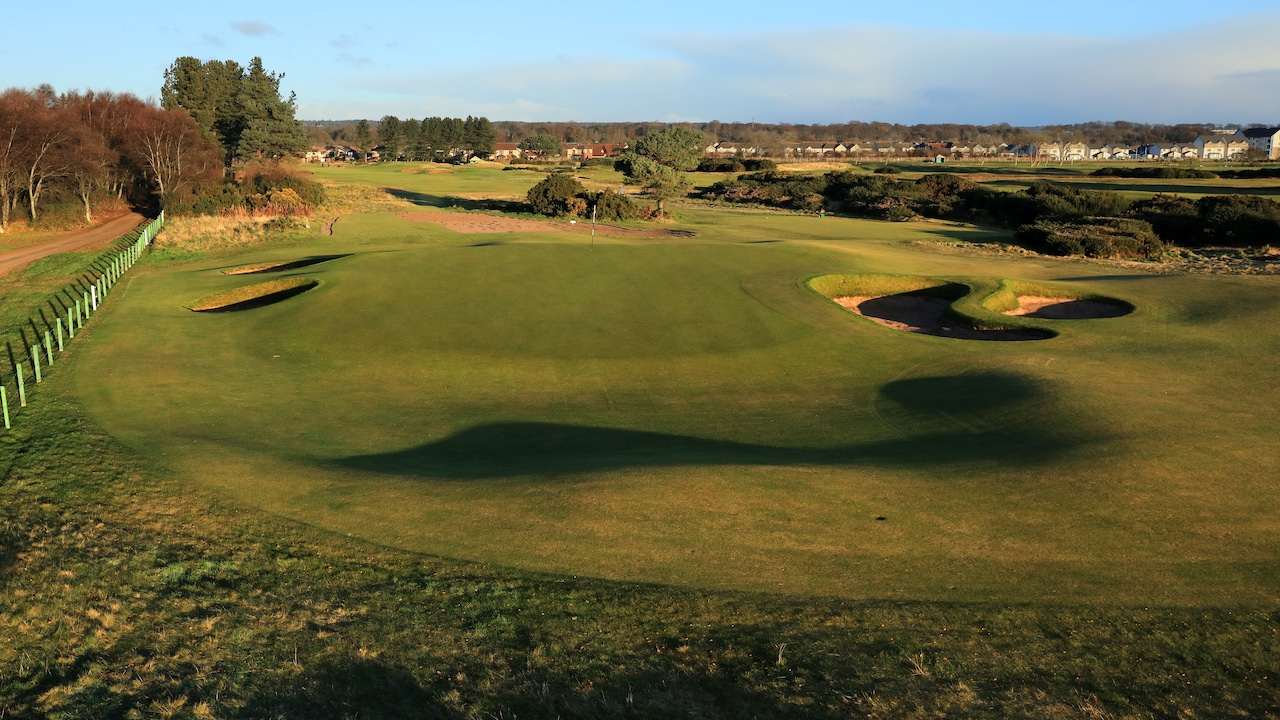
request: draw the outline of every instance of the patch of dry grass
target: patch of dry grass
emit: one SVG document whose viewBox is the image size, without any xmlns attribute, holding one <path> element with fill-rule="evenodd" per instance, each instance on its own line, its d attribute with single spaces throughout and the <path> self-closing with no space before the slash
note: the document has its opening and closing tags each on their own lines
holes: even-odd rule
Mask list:
<svg viewBox="0 0 1280 720">
<path fill-rule="evenodd" d="M 327 201 L 316 213 L 318 217 L 332 217 L 355 213 L 372 212 L 382 212 L 417 208 L 418 206 L 388 193 L 382 188 L 367 184 L 339 183 L 324 179 L 319 179 L 325 186 Z"/>
<path fill-rule="evenodd" d="M 263 242 L 273 231 L 312 227 L 312 223 L 303 218 L 295 218 L 271 216 L 197 216 L 172 218 L 167 221 L 163 232 L 158 235 L 155 242 L 156 247 L 198 252 L 250 246 Z"/>
</svg>

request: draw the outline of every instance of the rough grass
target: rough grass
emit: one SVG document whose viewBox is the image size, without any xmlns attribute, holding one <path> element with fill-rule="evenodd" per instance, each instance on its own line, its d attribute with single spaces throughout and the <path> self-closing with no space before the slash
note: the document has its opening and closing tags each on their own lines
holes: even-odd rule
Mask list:
<svg viewBox="0 0 1280 720">
<path fill-rule="evenodd" d="M 703 717 L 812 718 L 1024 717 L 1061 718 L 1279 717 L 1276 665 L 1280 643 L 1275 609 L 1143 607 L 1042 603 L 873 602 L 694 590 L 525 573 L 388 550 L 261 515 L 141 463 L 82 416 L 65 375 L 52 382 L 51 400 L 34 407 L 19 431 L 0 436 L 0 706 L 5 717 L 110 718 L 495 718 Z"/>
</svg>

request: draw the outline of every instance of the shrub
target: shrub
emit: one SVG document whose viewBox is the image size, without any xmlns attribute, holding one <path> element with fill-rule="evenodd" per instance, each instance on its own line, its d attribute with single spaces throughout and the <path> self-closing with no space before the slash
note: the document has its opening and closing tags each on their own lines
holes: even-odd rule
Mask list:
<svg viewBox="0 0 1280 720">
<path fill-rule="evenodd" d="M 1113 167 L 1101 168 L 1093 172 L 1092 176 L 1109 177 L 1169 179 L 1216 179 L 1219 175 L 1209 171 L 1193 168 L 1161 167 Z"/>
<path fill-rule="evenodd" d="M 746 171 L 753 172 L 776 170 L 778 166 L 776 162 L 771 159 L 765 158 L 757 158 L 753 159 L 745 159 L 741 161 Z"/>
<path fill-rule="evenodd" d="M 872 171 L 877 174 L 892 175 L 902 174 L 902 170 L 896 166 L 886 165 L 878 168 Z"/>
<path fill-rule="evenodd" d="M 697 172 L 741 172 L 747 169 L 742 161 L 731 158 L 703 158 L 699 163 L 695 170 Z"/>
<path fill-rule="evenodd" d="M 1215 195 L 1201 197 L 1195 203 L 1205 243 L 1236 247 L 1265 245 L 1280 237 L 1280 205 L 1267 198 L 1255 195 Z"/>
<path fill-rule="evenodd" d="M 1163 194 L 1158 194 L 1151 198 L 1137 201 L 1129 209 L 1128 214 L 1133 217 L 1148 222 L 1165 243 L 1189 246 L 1199 245 L 1202 241 L 1202 228 L 1195 200 L 1180 196 Z"/>
<path fill-rule="evenodd" d="M 597 219 L 601 221 L 609 222 L 629 220 L 641 217 L 641 208 L 628 197 L 611 192 L 601 192 L 587 195 L 586 201 L 596 207 Z"/>
<path fill-rule="evenodd" d="M 1076 222 L 1058 222 L 1042 221 L 1020 228 L 1016 236 L 1018 240 L 1036 249 L 1057 255 L 1081 255 L 1094 258 L 1157 258 L 1165 247 L 1150 225 L 1144 221 L 1118 218 L 1089 218 Z"/>
<path fill-rule="evenodd" d="M 552 216 L 566 215 L 569 211 L 568 200 L 585 193 L 585 187 L 576 179 L 564 172 L 553 172 L 529 190 L 526 197 L 529 204 L 536 213 Z"/>
</svg>

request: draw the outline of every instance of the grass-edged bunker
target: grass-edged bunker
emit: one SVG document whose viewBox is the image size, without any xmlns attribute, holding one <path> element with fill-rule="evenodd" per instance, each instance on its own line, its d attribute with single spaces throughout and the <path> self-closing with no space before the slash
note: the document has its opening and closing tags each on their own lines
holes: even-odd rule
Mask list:
<svg viewBox="0 0 1280 720">
<path fill-rule="evenodd" d="M 310 290 L 318 285 L 318 281 L 307 277 L 292 277 L 255 284 L 218 293 L 201 298 L 188 307 L 194 312 L 231 312 L 247 310 L 262 307 L 280 302 Z"/>
</svg>

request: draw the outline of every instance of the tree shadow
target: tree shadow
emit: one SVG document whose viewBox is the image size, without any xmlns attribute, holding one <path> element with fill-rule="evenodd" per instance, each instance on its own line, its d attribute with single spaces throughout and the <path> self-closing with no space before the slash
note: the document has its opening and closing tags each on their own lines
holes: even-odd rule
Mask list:
<svg viewBox="0 0 1280 720">
<path fill-rule="evenodd" d="M 390 187 L 384 189 L 388 194 L 419 206 L 439 208 L 457 208 L 473 211 L 496 211 L 508 213 L 528 213 L 533 210 L 526 202 L 495 199 L 470 199 L 451 196 L 434 195 Z"/>
<path fill-rule="evenodd" d="M 378 718 L 386 720 L 448 718 L 459 717 L 441 704 L 434 694 L 422 686 L 409 671 L 375 659 L 331 658 L 313 662 L 296 682 L 271 688 L 251 698 L 239 714 L 244 717 L 294 718 L 311 720 L 359 718 Z"/>
<path fill-rule="evenodd" d="M 1031 466 L 1052 462 L 1093 441 L 1059 409 L 1047 385 L 1016 374 L 993 372 L 895 381 L 882 387 L 874 401 L 878 416 L 899 433 L 899 438 L 827 447 L 788 447 L 638 430 L 537 422 L 503 422 L 477 425 L 437 440 L 399 451 L 351 456 L 322 463 L 335 467 L 400 476 L 462 480 L 490 479 L 516 475 L 558 475 L 646 467 L 737 465 L 918 467 L 961 464 L 1022 465 Z"/>
</svg>

